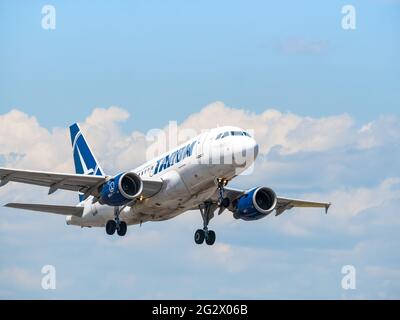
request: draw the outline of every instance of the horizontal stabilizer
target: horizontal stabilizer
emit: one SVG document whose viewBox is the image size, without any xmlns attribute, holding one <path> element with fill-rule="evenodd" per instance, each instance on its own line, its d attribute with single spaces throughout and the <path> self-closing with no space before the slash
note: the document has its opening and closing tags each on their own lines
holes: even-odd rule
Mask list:
<svg viewBox="0 0 400 320">
<path fill-rule="evenodd" d="M 35 211 L 52 213 L 56 214 L 65 215 L 71 215 L 79 217 L 81 217 L 83 213 L 84 207 L 67 206 L 55 205 L 33 204 L 13 203 L 9 203 L 4 206 L 6 207 Z"/>
</svg>

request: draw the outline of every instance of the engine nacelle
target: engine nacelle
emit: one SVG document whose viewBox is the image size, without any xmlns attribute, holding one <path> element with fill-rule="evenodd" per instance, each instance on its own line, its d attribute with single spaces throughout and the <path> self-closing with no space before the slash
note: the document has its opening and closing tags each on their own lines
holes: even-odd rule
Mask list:
<svg viewBox="0 0 400 320">
<path fill-rule="evenodd" d="M 242 219 L 248 221 L 257 220 L 263 218 L 272 212 L 276 208 L 277 202 L 277 197 L 275 193 L 272 189 L 264 187 L 258 187 L 249 190 L 243 195 L 233 203 L 234 209 L 234 218 L 238 219 Z"/>
<path fill-rule="evenodd" d="M 126 204 L 136 198 L 142 193 L 143 187 L 143 183 L 140 177 L 136 174 L 132 172 L 126 172 L 117 175 L 104 183 L 101 189 L 100 194 L 99 203 L 111 206 L 122 206 Z"/>
</svg>

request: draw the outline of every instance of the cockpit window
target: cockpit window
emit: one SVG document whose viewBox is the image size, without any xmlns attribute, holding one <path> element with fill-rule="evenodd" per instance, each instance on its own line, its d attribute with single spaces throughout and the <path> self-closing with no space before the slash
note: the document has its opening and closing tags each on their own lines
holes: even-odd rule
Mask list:
<svg viewBox="0 0 400 320">
<path fill-rule="evenodd" d="M 247 132 L 243 131 L 243 135 L 246 136 L 251 137 L 251 135 Z"/>
<path fill-rule="evenodd" d="M 226 137 L 231 135 L 232 136 L 244 136 L 251 137 L 251 136 L 248 132 L 242 131 L 229 131 L 222 133 L 218 134 L 215 140 L 222 139 Z"/>
</svg>

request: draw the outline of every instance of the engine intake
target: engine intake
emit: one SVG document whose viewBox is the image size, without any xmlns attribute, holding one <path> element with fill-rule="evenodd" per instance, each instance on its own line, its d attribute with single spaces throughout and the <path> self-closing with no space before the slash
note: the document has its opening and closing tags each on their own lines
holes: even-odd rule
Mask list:
<svg viewBox="0 0 400 320">
<path fill-rule="evenodd" d="M 126 204 L 132 200 L 138 197 L 142 193 L 143 187 L 143 183 L 140 177 L 136 174 L 132 172 L 125 172 L 117 175 L 109 180 L 101 187 L 99 203 L 106 204 L 112 206 L 121 206 Z"/>
<path fill-rule="evenodd" d="M 234 217 L 237 219 L 242 219 L 248 221 L 261 219 L 271 213 L 276 208 L 277 202 L 277 197 L 275 193 L 272 189 L 265 187 L 257 187 L 249 190 L 234 203 Z"/>
</svg>

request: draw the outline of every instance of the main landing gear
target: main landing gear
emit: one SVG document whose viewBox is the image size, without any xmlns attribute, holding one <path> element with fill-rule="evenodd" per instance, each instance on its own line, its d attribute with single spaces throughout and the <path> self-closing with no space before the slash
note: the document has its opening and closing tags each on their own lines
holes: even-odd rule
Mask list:
<svg viewBox="0 0 400 320">
<path fill-rule="evenodd" d="M 216 235 L 214 231 L 210 230 L 208 230 L 208 227 L 209 221 L 213 218 L 214 214 L 215 206 L 211 201 L 209 202 L 205 202 L 204 204 L 200 205 L 199 206 L 199 207 L 203 221 L 203 229 L 199 229 L 195 232 L 194 239 L 197 244 L 201 244 L 205 241 L 207 245 L 212 245 L 214 244 L 216 239 Z"/>
<path fill-rule="evenodd" d="M 108 235 L 112 235 L 117 231 L 118 236 L 123 236 L 126 234 L 127 230 L 127 226 L 126 222 L 120 220 L 119 216 L 120 212 L 119 207 L 115 207 L 114 210 L 114 216 L 115 216 L 114 220 L 109 220 L 106 224 L 106 232 Z"/>
</svg>

